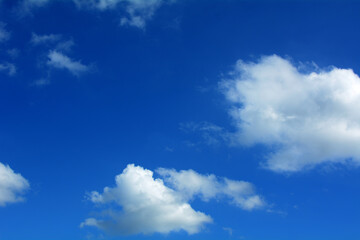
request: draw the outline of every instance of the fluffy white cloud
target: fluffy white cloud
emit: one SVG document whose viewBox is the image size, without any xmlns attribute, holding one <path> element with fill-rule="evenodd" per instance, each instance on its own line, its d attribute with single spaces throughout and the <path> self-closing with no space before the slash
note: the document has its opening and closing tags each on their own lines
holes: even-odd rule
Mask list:
<svg viewBox="0 0 360 240">
<path fill-rule="evenodd" d="M 16 74 L 16 68 L 14 64 L 10 63 L 2 63 L 4 64 L 0 64 L 0 71 L 3 71 L 8 72 L 6 73 L 10 76 L 12 76 Z"/>
<path fill-rule="evenodd" d="M 120 174 L 116 176 L 116 187 L 105 187 L 103 193 L 92 192 L 90 196 L 91 201 L 98 204 L 105 204 L 114 203 L 122 208 L 122 212 L 116 212 L 108 209 L 105 214 L 107 219 L 100 220 L 93 218 L 86 219 L 80 226 L 95 226 L 107 232 L 114 234 L 126 235 L 143 233 L 148 234 L 156 232 L 161 233 L 168 233 L 172 231 L 184 230 L 190 234 L 196 233 L 200 231 L 204 224 L 212 222 L 211 218 L 203 213 L 196 211 L 186 202 L 182 198 L 177 192 L 165 186 L 162 180 L 153 178 L 153 172 L 131 164 Z"/>
<path fill-rule="evenodd" d="M 260 208 L 266 206 L 265 202 L 260 196 L 255 193 L 254 186 L 250 183 L 242 181 L 236 181 L 225 178 L 219 178 L 214 175 L 202 175 L 192 170 L 182 171 L 178 172 L 172 169 L 159 168 L 156 172 L 162 177 L 155 179 L 153 177 L 153 172 L 142 167 L 129 164 L 123 172 L 116 176 L 116 187 L 105 187 L 102 193 L 94 191 L 89 194 L 89 199 L 94 203 L 100 206 L 105 206 L 108 208 L 101 214 L 105 219 L 89 218 L 82 223 L 80 227 L 89 226 L 94 226 L 113 234 L 127 235 L 140 233 L 147 234 L 156 232 L 161 233 L 183 230 L 191 234 L 197 233 L 203 228 L 204 224 L 213 222 L 211 217 L 195 210 L 190 206 L 189 201 L 198 198 L 206 202 L 212 199 L 220 200 L 226 199 L 236 206 L 246 210 L 251 210 Z M 111 203 L 113 207 L 120 207 L 122 211 L 118 211 L 111 209 Z"/>
<path fill-rule="evenodd" d="M 306 73 L 293 65 L 289 61 L 278 56 L 274 55 L 263 57 L 257 63 L 238 61 L 234 70 L 231 74 L 231 79 L 223 80 L 221 85 L 227 98 L 233 105 L 231 114 L 236 123 L 238 130 L 236 137 L 239 142 L 246 145 L 263 144 L 270 146 L 273 151 L 263 164 L 267 168 L 279 172 L 292 172 L 310 168 L 320 164 L 329 163 L 360 163 L 360 112 L 357 108 L 360 104 L 360 78 L 350 69 L 341 69 L 334 67 L 329 70 L 322 70 Z"/>
<path fill-rule="evenodd" d="M 254 187 L 251 183 L 243 181 L 236 181 L 225 178 L 219 178 L 212 174 L 210 175 L 203 175 L 191 170 L 176 171 L 172 169 L 167 169 L 161 168 L 156 171 L 164 178 L 165 183 L 168 184 L 179 193 L 187 201 L 192 199 L 195 197 L 199 197 L 205 201 L 215 198 L 215 199 L 228 198 L 232 204 L 236 205 L 236 206 L 246 210 L 251 210 L 263 207 L 266 205 L 263 199 L 255 193 Z"/>
<path fill-rule="evenodd" d="M 15 173 L 14 172 L 10 167 L 0 163 L 0 206 L 5 206 L 6 204 L 18 202 L 24 200 L 22 196 L 23 195 L 25 191 L 29 189 L 29 185 L 28 181 L 19 174 Z"/>
<path fill-rule="evenodd" d="M 5 24 L 2 22 L 0 22 L 0 43 L 6 41 L 10 38 L 10 34 L 5 28 Z"/>
<path fill-rule="evenodd" d="M 53 50 L 49 52 L 47 64 L 55 68 L 62 69 L 66 69 L 76 76 L 78 76 L 83 73 L 88 71 L 89 67 L 83 64 L 79 61 L 75 61 L 70 58 L 59 51 Z"/>
</svg>

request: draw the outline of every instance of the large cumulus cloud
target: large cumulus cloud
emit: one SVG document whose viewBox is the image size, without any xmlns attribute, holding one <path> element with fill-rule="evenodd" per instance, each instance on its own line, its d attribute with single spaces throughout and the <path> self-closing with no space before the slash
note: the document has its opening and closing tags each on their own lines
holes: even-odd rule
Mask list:
<svg viewBox="0 0 360 240">
<path fill-rule="evenodd" d="M 334 67 L 330 69 L 304 72 L 287 60 L 277 55 L 263 57 L 257 62 L 250 62 L 238 61 L 230 78 L 222 81 L 221 86 L 232 107 L 230 112 L 235 122 L 237 128 L 236 141 L 246 145 L 263 144 L 269 146 L 272 151 L 263 164 L 266 168 L 279 172 L 292 172 L 314 167 L 320 164 L 333 163 L 353 163 L 358 164 L 360 160 L 360 78 L 350 69 L 342 69 Z"/>
<path fill-rule="evenodd" d="M 259 208 L 265 204 L 261 197 L 255 194 L 253 186 L 247 182 L 224 179 L 220 180 L 214 175 L 203 175 L 191 170 L 182 171 L 178 172 L 172 169 L 158 169 L 157 172 L 162 178 L 153 178 L 153 172 L 142 167 L 129 164 L 122 173 L 116 176 L 116 185 L 113 187 L 105 187 L 102 193 L 95 191 L 90 193 L 89 198 L 94 204 L 104 208 L 99 217 L 86 219 L 80 226 L 93 226 L 112 234 L 124 235 L 137 234 L 166 233 L 183 230 L 190 234 L 197 233 L 203 229 L 205 225 L 212 222 L 212 218 L 204 213 L 194 210 L 189 202 L 197 197 L 205 201 L 215 198 L 219 200 L 223 197 L 227 197 L 232 203 L 241 208 L 248 210 Z"/>
<path fill-rule="evenodd" d="M 85 221 L 82 226 L 88 225 L 97 227 L 110 233 L 123 235 L 136 234 L 142 233 L 147 234 L 156 232 L 163 233 L 167 233 L 174 231 L 184 230 L 190 234 L 196 233 L 200 231 L 203 225 L 212 221 L 210 217 L 201 212 L 196 211 L 173 190 L 165 186 L 162 180 L 153 178 L 153 172 L 138 166 L 128 165 L 126 169 L 120 174 L 116 176 L 116 187 L 105 187 L 103 193 L 92 192 L 90 196 L 92 202 L 99 204 L 103 204 L 114 203 L 122 208 L 122 212 L 107 211 L 107 219 L 99 219 L 90 218 Z"/>
</svg>

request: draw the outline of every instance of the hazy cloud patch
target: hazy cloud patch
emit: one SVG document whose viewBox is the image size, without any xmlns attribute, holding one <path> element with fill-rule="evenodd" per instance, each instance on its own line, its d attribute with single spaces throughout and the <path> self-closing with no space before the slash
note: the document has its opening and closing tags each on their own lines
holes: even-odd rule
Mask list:
<svg viewBox="0 0 360 240">
<path fill-rule="evenodd" d="M 10 63 L 3 63 L 1 64 L 0 65 L 0 71 L 8 73 L 7 74 L 7 75 L 12 76 L 16 74 L 16 66 L 14 64 Z"/>
<path fill-rule="evenodd" d="M 0 43 L 9 40 L 10 36 L 10 32 L 6 30 L 6 24 L 2 22 L 0 22 Z"/>
<path fill-rule="evenodd" d="M 109 10 L 113 10 L 119 8 L 124 9 L 126 13 L 126 16 L 122 16 L 120 20 L 120 25 L 125 25 L 132 26 L 140 28 L 145 28 L 147 22 L 152 18 L 154 14 L 162 5 L 166 3 L 171 3 L 175 1 L 173 0 L 121 0 L 73 0 L 79 8 L 89 8 L 96 9 L 102 11 Z"/>
</svg>

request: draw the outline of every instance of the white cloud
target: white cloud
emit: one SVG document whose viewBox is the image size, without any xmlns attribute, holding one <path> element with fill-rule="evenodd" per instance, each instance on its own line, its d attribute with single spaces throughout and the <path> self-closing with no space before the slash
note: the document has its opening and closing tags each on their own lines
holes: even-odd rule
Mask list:
<svg viewBox="0 0 360 240">
<path fill-rule="evenodd" d="M 32 32 L 32 37 L 30 43 L 34 46 L 41 46 L 48 50 L 44 50 L 49 52 L 47 54 L 46 65 L 49 67 L 68 70 L 70 72 L 75 76 L 79 76 L 83 73 L 88 71 L 92 68 L 84 64 L 80 61 L 75 60 L 71 58 L 67 55 L 72 50 L 70 49 L 74 46 L 74 42 L 71 38 L 66 40 L 64 38 L 61 34 L 48 34 L 40 35 Z M 50 84 L 50 77 L 48 72 L 47 77 L 43 77 L 35 81 L 30 85 L 34 86 L 44 86 Z"/>
<path fill-rule="evenodd" d="M 146 21 L 150 20 L 154 14 L 157 9 L 166 2 L 172 2 L 165 0 L 145 0 L 147 1 L 141 0 L 90 0 L 92 1 L 84 0 L 73 0 L 79 7 L 89 7 L 104 11 L 105 10 L 114 9 L 120 7 L 125 9 L 128 16 L 122 17 L 120 21 L 121 25 L 128 25 L 140 28 L 144 28 L 146 24 Z"/>
<path fill-rule="evenodd" d="M 131 164 L 120 174 L 116 176 L 116 187 L 105 187 L 103 193 L 93 192 L 89 195 L 91 201 L 100 205 L 113 203 L 121 207 L 123 211 L 119 212 L 108 210 L 104 214 L 107 218 L 99 220 L 94 218 L 86 219 L 81 225 L 81 227 L 88 226 L 94 226 L 113 234 L 127 235 L 132 234 L 150 234 L 155 232 L 162 233 L 166 233 L 183 230 L 191 234 L 199 232 L 202 228 L 204 224 L 212 222 L 211 218 L 203 213 L 196 211 L 186 202 L 181 197 L 177 192 L 165 186 L 161 179 L 154 179 L 152 171 Z"/>
<path fill-rule="evenodd" d="M 0 22 L 0 43 L 3 42 L 7 41 L 10 37 L 10 34 L 5 28 L 6 25 L 2 22 Z"/>
<path fill-rule="evenodd" d="M 55 50 L 49 51 L 47 64 L 55 68 L 62 69 L 66 69 L 72 73 L 73 74 L 77 76 L 88 71 L 89 67 L 83 64 L 79 61 L 75 61 L 70 58 L 62 53 Z"/>
<path fill-rule="evenodd" d="M 172 169 L 167 169 L 161 168 L 156 171 L 164 178 L 165 183 L 172 187 L 174 189 L 187 201 L 199 196 L 203 201 L 208 201 L 215 198 L 216 199 L 227 198 L 234 205 L 245 210 L 251 210 L 260 208 L 266 205 L 263 199 L 255 193 L 254 187 L 251 183 L 243 181 L 236 181 L 225 178 L 219 178 L 212 174 L 208 175 L 203 175 L 191 170 L 176 171 Z"/>
<path fill-rule="evenodd" d="M 360 104 L 360 78 L 350 69 L 342 69 L 334 67 L 332 69 L 306 73 L 302 72 L 287 60 L 275 55 L 261 58 L 257 63 L 249 63 L 238 61 L 234 70 L 231 74 L 231 79 L 223 80 L 221 86 L 227 98 L 233 105 L 231 115 L 235 121 L 238 131 L 236 137 L 239 142 L 246 145 L 265 144 L 273 150 L 263 165 L 267 168 L 279 172 L 292 172 L 313 167 L 320 164 L 329 163 L 360 163 L 360 112 L 358 108 Z"/>
<path fill-rule="evenodd" d="M 29 189 L 29 185 L 28 181 L 19 174 L 15 173 L 14 172 L 10 167 L 0 163 L 0 206 L 5 206 L 6 204 L 18 202 L 23 200 L 25 199 L 21 196 L 25 193 L 25 191 Z"/>
<path fill-rule="evenodd" d="M 3 71 L 8 72 L 6 73 L 10 76 L 12 76 L 16 74 L 16 68 L 14 64 L 10 63 L 2 63 L 4 64 L 0 64 L 0 71 Z"/>
<path fill-rule="evenodd" d="M 32 33 L 32 37 L 30 41 L 33 45 L 45 44 L 51 42 L 49 43 L 53 43 L 59 41 L 61 39 L 61 35 L 57 34 L 39 35 L 35 33 Z"/>
</svg>

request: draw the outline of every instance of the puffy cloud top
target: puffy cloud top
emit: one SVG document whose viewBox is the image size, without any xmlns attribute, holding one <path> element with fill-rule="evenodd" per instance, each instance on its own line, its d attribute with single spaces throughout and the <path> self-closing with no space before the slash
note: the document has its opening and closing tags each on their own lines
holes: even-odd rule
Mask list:
<svg viewBox="0 0 360 240">
<path fill-rule="evenodd" d="M 213 198 L 228 197 L 232 203 L 241 208 L 248 210 L 258 208 L 264 205 L 262 198 L 254 193 L 254 188 L 250 183 L 246 182 L 229 180 L 225 178 L 220 180 L 214 175 L 202 175 L 191 170 L 177 172 L 174 170 L 161 168 L 156 171 L 164 180 L 158 178 L 154 179 L 152 171 L 136 166 L 129 164 L 123 172 L 116 176 L 116 187 L 105 187 L 102 193 L 94 191 L 89 196 L 90 200 L 94 203 L 101 206 L 107 206 L 108 209 L 102 213 L 105 219 L 88 218 L 81 225 L 82 227 L 87 226 L 95 226 L 107 232 L 114 234 L 126 235 L 143 233 L 148 234 L 156 232 L 161 233 L 183 230 L 190 234 L 198 233 L 206 224 L 212 222 L 212 218 L 204 213 L 194 210 L 188 202 L 194 198 L 199 196 L 203 201 L 208 201 Z M 116 211 L 109 207 L 112 204 L 121 208 L 121 211 Z"/>
<path fill-rule="evenodd" d="M 162 179 L 153 179 L 153 172 L 134 165 L 128 165 L 124 171 L 116 177 L 116 187 L 105 187 L 103 193 L 92 192 L 90 196 L 92 202 L 99 204 L 104 204 L 113 202 L 122 207 L 122 212 L 108 211 L 108 216 L 111 220 L 99 220 L 92 218 L 87 219 L 81 226 L 95 226 L 108 232 L 115 234 L 125 235 L 142 233 L 147 234 L 155 232 L 164 233 L 175 231 L 184 230 L 190 234 L 196 233 L 200 231 L 204 224 L 212 222 L 211 218 L 203 213 L 194 210 L 188 203 L 184 202 L 176 192 L 164 185 Z"/>
<path fill-rule="evenodd" d="M 26 190 L 28 190 L 30 185 L 29 185 L 28 181 L 19 174 L 14 172 L 10 167 L 0 163 L 0 206 L 5 206 L 6 204 L 18 202 L 25 200 L 22 196 Z"/>
<path fill-rule="evenodd" d="M 305 73 L 288 61 L 278 56 L 274 55 L 261 58 L 257 63 L 238 61 L 230 79 L 223 80 L 221 85 L 227 98 L 232 104 L 231 114 L 236 123 L 238 130 L 236 137 L 239 142 L 246 145 L 264 144 L 272 147 L 273 151 L 268 157 L 263 166 L 277 172 L 294 172 L 326 163 L 345 163 L 350 162 L 358 164 L 360 160 L 360 113 L 357 108 L 360 104 L 360 78 L 350 69 L 341 69 L 334 67 L 329 70 L 323 70 Z"/>
</svg>

